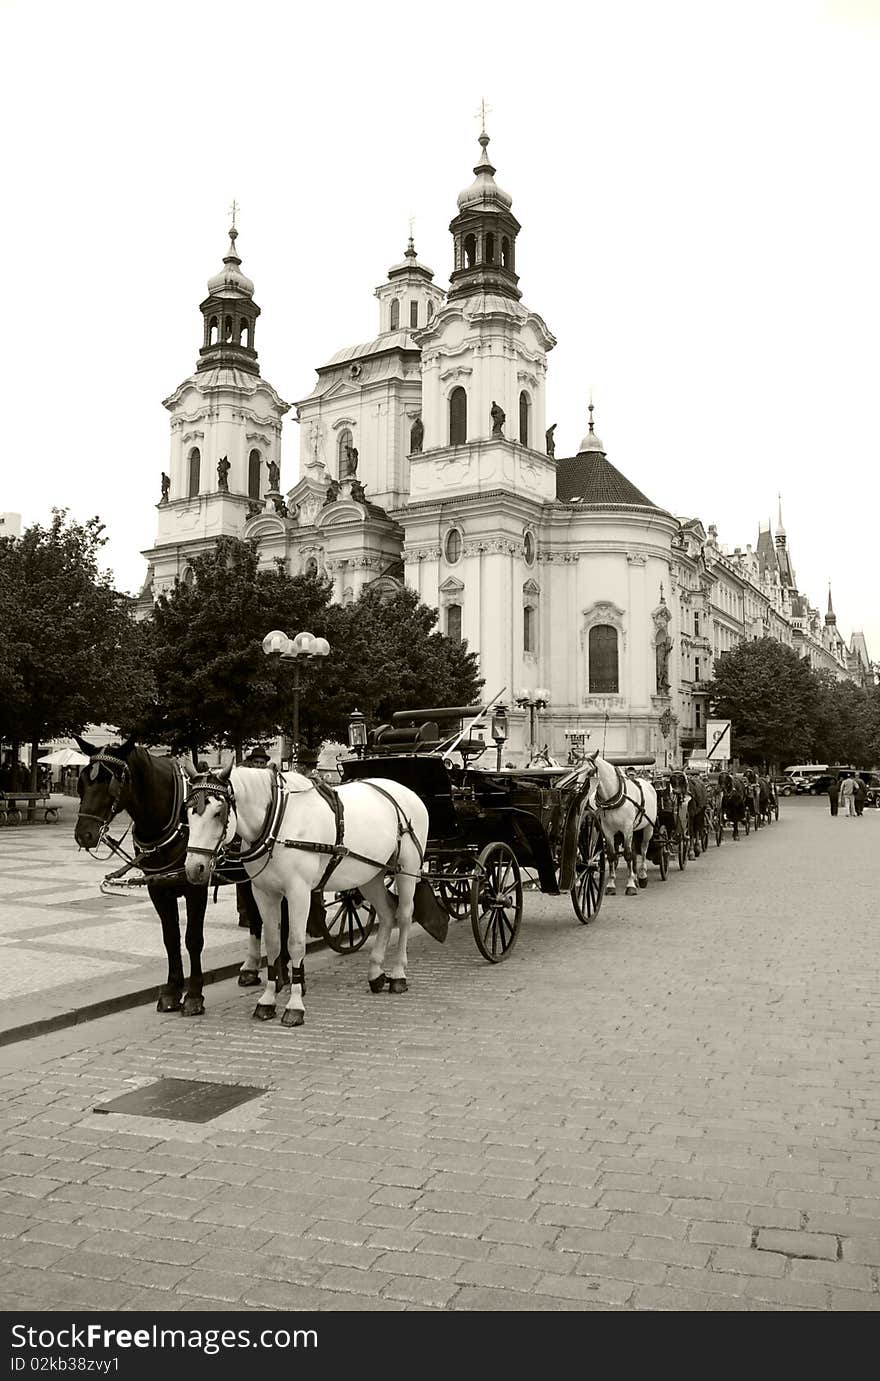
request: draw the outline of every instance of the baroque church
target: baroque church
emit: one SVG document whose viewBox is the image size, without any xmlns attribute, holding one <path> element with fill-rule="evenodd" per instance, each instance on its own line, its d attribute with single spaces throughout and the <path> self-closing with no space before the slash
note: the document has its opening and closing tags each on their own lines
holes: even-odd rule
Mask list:
<svg viewBox="0 0 880 1381">
<path fill-rule="evenodd" d="M 329 577 L 338 602 L 354 601 L 367 586 L 383 590 L 408 585 L 440 612 L 441 631 L 478 651 L 486 700 L 501 691 L 512 722 L 508 756 L 520 761 L 539 743 L 564 756 L 568 734 L 589 734 L 591 746 L 615 753 L 650 754 L 664 765 L 705 744 L 706 699 L 699 682 L 710 680 L 713 656 L 743 638 L 768 634 L 792 643 L 794 572 L 769 557 L 761 538 L 753 569 L 738 548 L 731 558 L 697 520 L 678 519 L 648 498 L 609 461 L 590 415 L 577 455 L 557 458 L 544 404 L 548 357 L 556 342 L 544 319 L 524 303 L 516 267 L 518 232 L 511 196 L 497 184 L 484 130 L 473 180 L 460 194 L 450 229 L 452 262 L 448 291 L 438 286 L 411 242 L 376 293 L 379 320 L 374 340 L 340 350 L 318 370 L 315 386 L 295 407 L 300 431 L 299 477 L 292 487 L 281 488 L 281 426 L 290 406 L 261 375 L 255 343 L 258 308 L 252 282 L 242 271 L 234 220 L 228 251 L 201 304 L 203 340 L 196 369 L 164 403 L 171 417 L 171 452 L 141 606 L 192 576 L 191 560 L 224 533 L 255 540 L 263 563 Z M 753 593 L 757 624 L 747 623 L 745 586 Z M 540 699 L 539 722 L 515 701 Z"/>
</svg>

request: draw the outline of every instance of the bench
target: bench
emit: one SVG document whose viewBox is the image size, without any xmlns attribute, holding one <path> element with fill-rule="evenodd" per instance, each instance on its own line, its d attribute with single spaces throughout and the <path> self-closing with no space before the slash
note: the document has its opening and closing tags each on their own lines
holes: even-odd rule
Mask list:
<svg viewBox="0 0 880 1381">
<path fill-rule="evenodd" d="M 28 792 L 16 790 L 12 792 L 0 792 L 0 826 L 21 824 L 24 820 L 22 806 L 26 806 L 28 822 L 34 821 L 37 810 L 42 810 L 44 823 L 55 823 L 60 817 L 60 806 L 50 804 L 51 800 L 49 793 L 43 792 Z"/>
</svg>

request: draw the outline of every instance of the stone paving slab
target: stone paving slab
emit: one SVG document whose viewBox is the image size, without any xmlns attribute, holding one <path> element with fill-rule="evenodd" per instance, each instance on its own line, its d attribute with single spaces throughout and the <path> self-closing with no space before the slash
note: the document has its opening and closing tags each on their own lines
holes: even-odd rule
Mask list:
<svg viewBox="0 0 880 1381">
<path fill-rule="evenodd" d="M 306 1025 L 294 1031 L 251 1021 L 252 995 L 226 982 L 209 990 L 207 1015 L 189 1022 L 141 1009 L 0 1050 L 0 1307 L 108 1309 L 666 1310 L 875 1310 L 880 1308 L 880 966 L 875 901 L 880 874 L 880 812 L 850 822 L 809 800 L 784 803 L 779 823 L 697 861 L 631 899 L 608 899 L 593 926 L 577 926 L 567 901 L 527 894 L 523 931 L 511 959 L 495 967 L 480 961 L 467 925 L 454 926 L 443 948 L 419 932 L 412 943 L 408 994 L 372 996 L 366 986 L 366 957 L 321 953 L 310 961 Z M 162 1076 L 264 1086 L 267 1094 L 203 1126 L 93 1112 L 95 1106 Z"/>
</svg>

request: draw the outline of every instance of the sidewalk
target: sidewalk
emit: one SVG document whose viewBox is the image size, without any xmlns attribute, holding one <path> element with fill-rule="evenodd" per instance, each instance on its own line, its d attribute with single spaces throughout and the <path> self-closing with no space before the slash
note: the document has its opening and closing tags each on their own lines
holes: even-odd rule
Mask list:
<svg viewBox="0 0 880 1381">
<path fill-rule="evenodd" d="M 58 823 L 11 826 L 0 828 L 0 1046 L 154 1000 L 158 987 L 167 980 L 167 961 L 159 921 L 144 887 L 123 896 L 104 896 L 99 889 L 104 876 L 122 864 L 117 858 L 101 863 L 77 847 L 73 835 L 78 799 L 57 795 L 52 800 L 62 808 Z M 239 927 L 233 887 L 222 887 L 215 906 L 211 890 L 206 918 L 202 963 L 206 984 L 236 974 L 244 958 L 247 932 Z M 180 924 L 186 973 L 189 968 Z"/>
</svg>

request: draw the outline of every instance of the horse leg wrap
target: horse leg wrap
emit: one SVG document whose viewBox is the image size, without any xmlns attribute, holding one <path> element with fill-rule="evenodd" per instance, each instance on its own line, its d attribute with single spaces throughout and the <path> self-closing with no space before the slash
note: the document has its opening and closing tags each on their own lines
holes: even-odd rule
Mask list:
<svg viewBox="0 0 880 1381">
<path fill-rule="evenodd" d="M 304 963 L 297 967 L 291 966 L 290 974 L 291 986 L 299 984 L 302 996 L 306 995 L 306 985 L 304 971 Z"/>
</svg>

